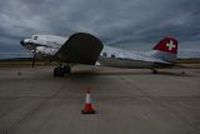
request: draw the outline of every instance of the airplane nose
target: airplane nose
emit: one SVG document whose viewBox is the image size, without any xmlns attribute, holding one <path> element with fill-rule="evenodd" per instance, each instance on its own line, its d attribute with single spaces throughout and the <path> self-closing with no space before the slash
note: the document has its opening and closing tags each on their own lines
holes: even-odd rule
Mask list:
<svg viewBox="0 0 200 134">
<path fill-rule="evenodd" d="M 24 45 L 24 40 L 21 40 L 20 43 L 23 47 Z"/>
</svg>

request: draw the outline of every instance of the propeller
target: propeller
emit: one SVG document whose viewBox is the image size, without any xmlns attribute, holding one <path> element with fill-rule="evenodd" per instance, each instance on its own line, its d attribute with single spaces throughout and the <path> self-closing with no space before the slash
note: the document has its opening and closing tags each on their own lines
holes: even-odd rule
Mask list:
<svg viewBox="0 0 200 134">
<path fill-rule="evenodd" d="M 36 62 L 37 56 L 36 48 L 33 52 L 32 64 L 32 68 L 34 68 Z"/>
</svg>

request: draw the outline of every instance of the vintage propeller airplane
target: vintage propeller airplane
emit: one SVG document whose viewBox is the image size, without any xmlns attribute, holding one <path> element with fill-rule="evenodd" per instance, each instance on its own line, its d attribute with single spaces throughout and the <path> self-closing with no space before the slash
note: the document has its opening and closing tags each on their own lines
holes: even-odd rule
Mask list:
<svg viewBox="0 0 200 134">
<path fill-rule="evenodd" d="M 108 46 L 104 46 L 101 40 L 94 36 L 88 33 L 76 33 L 68 37 L 64 37 L 52 35 L 32 35 L 31 38 L 27 38 L 20 41 L 21 45 L 28 49 L 32 51 L 34 55 L 32 62 L 32 66 L 34 66 L 36 58 L 45 58 L 59 62 L 59 66 L 54 69 L 54 76 L 63 76 L 67 73 L 70 73 L 72 65 L 80 64 L 93 65 L 99 65 L 116 67 L 125 68 L 149 68 L 153 69 L 154 68 L 161 67 L 170 66 L 174 64 L 176 60 L 178 47 L 178 42 L 175 38 L 171 37 L 166 37 L 160 41 L 154 46 L 152 51 L 146 52 L 138 52 L 130 51 Z"/>
</svg>

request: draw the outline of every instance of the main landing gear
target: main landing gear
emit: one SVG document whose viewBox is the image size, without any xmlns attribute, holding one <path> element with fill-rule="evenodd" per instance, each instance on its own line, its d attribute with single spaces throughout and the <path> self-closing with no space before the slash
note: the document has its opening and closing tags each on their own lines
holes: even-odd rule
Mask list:
<svg viewBox="0 0 200 134">
<path fill-rule="evenodd" d="M 71 72 L 71 66 L 69 65 L 64 66 L 66 65 L 60 65 L 54 69 L 53 73 L 54 77 L 63 77 L 65 73 L 66 74 L 67 74 Z"/>
</svg>

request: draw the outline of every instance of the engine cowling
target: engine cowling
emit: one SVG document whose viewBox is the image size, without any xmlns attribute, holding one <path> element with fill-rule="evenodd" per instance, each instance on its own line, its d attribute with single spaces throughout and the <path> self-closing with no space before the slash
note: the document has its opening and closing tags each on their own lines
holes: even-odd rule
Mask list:
<svg viewBox="0 0 200 134">
<path fill-rule="evenodd" d="M 55 54 L 57 51 L 57 49 L 53 48 L 51 48 L 43 46 L 39 46 L 37 47 L 36 48 L 36 53 L 42 55 L 47 56 L 51 56 L 55 55 Z"/>
</svg>

